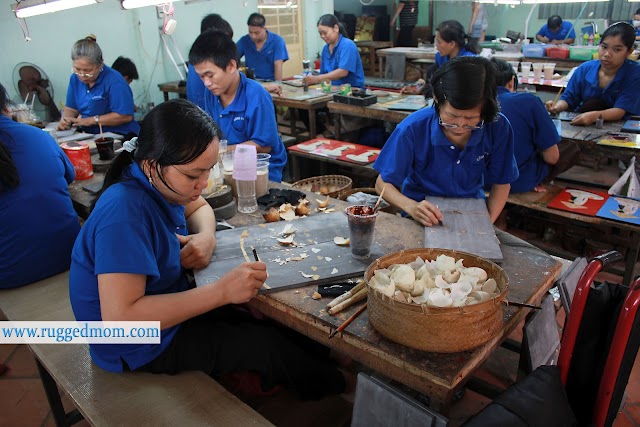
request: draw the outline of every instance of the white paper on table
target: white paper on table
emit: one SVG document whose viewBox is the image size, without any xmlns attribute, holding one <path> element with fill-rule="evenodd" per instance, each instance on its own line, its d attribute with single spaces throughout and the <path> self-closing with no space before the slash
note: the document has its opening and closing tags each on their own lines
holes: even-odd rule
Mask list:
<svg viewBox="0 0 640 427">
<path fill-rule="evenodd" d="M 635 156 L 633 156 L 630 165 L 620 178 L 614 183 L 608 191 L 608 194 L 615 195 L 624 195 L 621 192 L 624 186 L 628 183 L 628 186 L 626 196 L 632 198 L 640 198 L 640 182 L 637 175 L 635 168 Z"/>
</svg>

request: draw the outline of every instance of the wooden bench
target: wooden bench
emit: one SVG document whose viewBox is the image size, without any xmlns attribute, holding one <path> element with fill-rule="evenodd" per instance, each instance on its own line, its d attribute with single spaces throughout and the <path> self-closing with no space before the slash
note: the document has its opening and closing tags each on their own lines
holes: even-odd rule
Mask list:
<svg viewBox="0 0 640 427">
<path fill-rule="evenodd" d="M 132 425 L 140 426 L 207 425 L 236 425 L 272 426 L 272 424 L 232 394 L 203 372 L 186 372 L 175 375 L 164 375 L 144 373 L 128 373 L 118 374 L 105 371 L 92 363 L 87 344 L 30 344 L 30 348 L 36 362 L 55 421 L 58 426 L 70 425 L 84 418 L 93 426 L 107 426 Z M 74 320 L 69 298 L 68 271 L 22 288 L 0 291 L 0 308 L 9 320 L 52 321 Z M 58 386 L 68 393 L 77 409 L 66 414 L 63 408 Z"/>
</svg>

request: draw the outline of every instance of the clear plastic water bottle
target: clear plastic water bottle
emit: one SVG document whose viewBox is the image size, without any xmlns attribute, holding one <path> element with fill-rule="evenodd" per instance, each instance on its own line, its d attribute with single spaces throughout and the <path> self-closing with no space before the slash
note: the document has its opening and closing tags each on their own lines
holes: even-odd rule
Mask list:
<svg viewBox="0 0 640 427">
<path fill-rule="evenodd" d="M 256 147 L 252 145 L 239 144 L 235 150 L 233 165 L 233 177 L 236 181 L 237 191 L 238 211 L 242 213 L 251 213 L 257 211 L 256 189 L 257 169 Z"/>
</svg>

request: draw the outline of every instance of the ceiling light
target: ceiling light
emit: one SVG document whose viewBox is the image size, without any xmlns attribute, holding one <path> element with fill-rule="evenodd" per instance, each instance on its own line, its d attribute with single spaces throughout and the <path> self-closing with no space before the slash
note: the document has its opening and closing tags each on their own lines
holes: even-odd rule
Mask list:
<svg viewBox="0 0 640 427">
<path fill-rule="evenodd" d="M 148 6 L 158 6 L 170 3 L 174 1 L 179 1 L 177 0 L 122 0 L 122 7 L 125 9 L 130 9 Z"/>
<path fill-rule="evenodd" d="M 93 4 L 100 3 L 104 0 L 23 0 L 18 3 L 11 6 L 17 18 L 25 18 L 37 15 L 55 12 L 59 11 Z"/>
<path fill-rule="evenodd" d="M 522 3 L 525 4 L 540 4 L 563 3 L 584 3 L 601 2 L 605 2 L 609 0 L 523 0 Z"/>
<path fill-rule="evenodd" d="M 479 0 L 479 3 L 490 4 L 513 5 L 520 5 L 522 1 L 518 0 Z"/>
</svg>

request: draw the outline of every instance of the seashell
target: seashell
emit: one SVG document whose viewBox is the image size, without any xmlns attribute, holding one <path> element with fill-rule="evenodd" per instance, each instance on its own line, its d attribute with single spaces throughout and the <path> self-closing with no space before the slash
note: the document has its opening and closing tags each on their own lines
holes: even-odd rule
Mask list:
<svg viewBox="0 0 640 427">
<path fill-rule="evenodd" d="M 443 254 L 439 255 L 436 259 L 436 268 L 439 272 L 450 271 L 455 269 L 456 267 L 456 262 L 454 258 Z"/>
<path fill-rule="evenodd" d="M 279 210 L 273 207 L 263 214 L 263 218 L 268 222 L 276 222 L 280 220 Z"/>
<path fill-rule="evenodd" d="M 350 239 L 337 236 L 338 237 L 334 237 L 334 243 L 339 246 L 348 246 L 350 243 Z"/>
<path fill-rule="evenodd" d="M 482 286 L 482 291 L 492 294 L 496 293 L 497 287 L 497 283 L 494 278 L 489 278 Z"/>
<path fill-rule="evenodd" d="M 283 236 L 288 236 L 294 234 L 297 230 L 293 228 L 293 225 L 291 224 L 287 224 L 280 233 Z"/>
<path fill-rule="evenodd" d="M 278 238 L 277 240 L 280 244 L 284 246 L 288 246 L 293 244 L 294 235 L 292 234 L 290 234 L 290 235 L 284 238 Z"/>
<path fill-rule="evenodd" d="M 398 265 L 393 271 L 390 277 L 396 284 L 397 288 L 403 291 L 407 292 L 411 292 L 413 285 L 415 281 L 415 272 L 410 266 L 406 265 Z"/>
<path fill-rule="evenodd" d="M 459 280 L 460 276 L 461 275 L 459 271 L 445 271 L 443 276 L 444 280 L 448 282 L 449 283 L 455 283 Z"/>
<path fill-rule="evenodd" d="M 412 269 L 416 270 L 420 268 L 425 264 L 424 260 L 421 259 L 423 258 L 417 257 L 416 260 L 408 264 Z"/>
<path fill-rule="evenodd" d="M 420 267 L 416 272 L 416 278 L 420 280 L 425 275 L 429 276 L 429 265 L 430 264 L 426 263 Z"/>
<path fill-rule="evenodd" d="M 483 283 L 487 280 L 488 276 L 485 270 L 481 268 L 477 267 L 470 267 L 463 270 L 462 269 L 462 273 L 468 276 L 471 276 L 478 277 L 478 282 Z"/>
<path fill-rule="evenodd" d="M 394 299 L 398 300 L 398 301 L 406 303 L 408 302 L 406 297 L 402 291 L 396 290 L 394 294 Z"/>
<path fill-rule="evenodd" d="M 451 284 L 451 292 L 458 292 L 462 294 L 466 297 L 469 293 L 473 291 L 473 287 L 472 287 L 471 283 L 464 281 L 461 281 Z"/>
<path fill-rule="evenodd" d="M 279 211 L 280 217 L 281 218 L 287 221 L 294 219 L 296 216 L 295 212 L 293 208 L 290 204 L 284 204 L 280 207 Z"/>
<path fill-rule="evenodd" d="M 448 292 L 446 292 L 441 289 L 434 289 L 429 295 L 428 304 L 437 307 L 448 307 L 452 305 L 453 301 L 451 297 Z"/>
<path fill-rule="evenodd" d="M 441 275 L 437 275 L 435 279 L 435 284 L 437 288 L 444 289 L 448 289 L 450 288 L 450 284 L 443 279 Z"/>
<path fill-rule="evenodd" d="M 301 200 L 298 205 L 295 209 L 295 214 L 298 216 L 302 216 L 307 215 L 310 213 L 310 209 L 308 206 L 309 201 L 307 200 Z"/>
<path fill-rule="evenodd" d="M 416 280 L 413 284 L 412 288 L 410 291 L 411 296 L 418 296 L 424 293 L 426 286 L 425 282 L 422 280 Z"/>
<path fill-rule="evenodd" d="M 491 297 L 489 296 L 491 295 L 486 292 L 482 291 L 471 291 L 468 296 L 473 298 L 480 302 L 488 301 Z"/>
<path fill-rule="evenodd" d="M 381 270 L 377 270 L 374 275 L 373 278 L 379 283 L 384 286 L 388 286 L 391 280 L 389 276 Z"/>
</svg>

